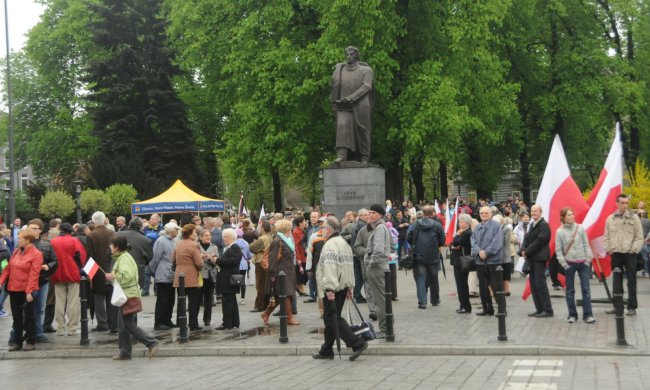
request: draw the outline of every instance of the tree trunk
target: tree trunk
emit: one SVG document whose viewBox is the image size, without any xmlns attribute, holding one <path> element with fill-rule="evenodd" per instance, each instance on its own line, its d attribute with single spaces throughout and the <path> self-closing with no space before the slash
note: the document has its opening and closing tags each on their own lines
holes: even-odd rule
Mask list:
<svg viewBox="0 0 650 390">
<path fill-rule="evenodd" d="M 283 212 L 284 208 L 283 206 L 281 181 L 279 172 L 277 168 L 272 168 L 272 182 L 273 190 L 274 206 L 275 212 Z"/>
<path fill-rule="evenodd" d="M 387 199 L 396 200 L 401 200 L 403 196 L 403 167 L 397 165 L 392 168 L 386 169 L 386 195 Z"/>
<path fill-rule="evenodd" d="M 522 197 L 525 204 L 530 205 L 531 203 L 531 189 L 530 164 L 529 158 L 528 154 L 526 141 L 524 140 L 523 148 L 521 152 L 519 157 L 521 178 L 521 187 Z"/>
<path fill-rule="evenodd" d="M 411 163 L 411 172 L 416 192 L 416 202 L 418 203 L 424 199 L 424 195 L 425 189 L 423 181 L 423 162 L 421 158 Z"/>
<path fill-rule="evenodd" d="M 440 162 L 439 165 L 440 188 L 441 199 L 445 199 L 447 198 L 449 194 L 448 187 L 448 177 L 447 166 L 446 162 Z"/>
</svg>

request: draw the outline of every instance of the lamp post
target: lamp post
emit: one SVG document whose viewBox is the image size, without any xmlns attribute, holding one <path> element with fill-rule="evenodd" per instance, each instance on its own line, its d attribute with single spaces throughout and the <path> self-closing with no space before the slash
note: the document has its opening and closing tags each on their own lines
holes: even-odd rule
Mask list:
<svg viewBox="0 0 650 390">
<path fill-rule="evenodd" d="M 81 184 L 84 182 L 80 180 L 76 180 L 72 182 L 75 184 L 76 202 L 76 209 L 77 223 L 81 224 L 82 222 L 82 217 L 80 205 Z"/>
<path fill-rule="evenodd" d="M 12 110 L 13 106 L 12 97 L 11 71 L 9 38 L 8 15 L 8 9 L 7 0 L 4 0 L 5 20 L 6 46 L 6 60 L 7 64 L 6 69 L 7 96 L 8 112 L 8 142 L 9 164 L 9 193 L 7 201 L 9 202 L 8 211 L 9 212 L 8 219 L 13 221 L 15 218 L 15 207 L 14 196 L 15 184 L 14 153 L 14 146 L 13 115 Z"/>
<path fill-rule="evenodd" d="M 8 228 L 12 222 L 10 222 L 10 217 L 8 211 L 9 210 L 8 205 L 10 190 L 9 188 L 3 188 L 4 196 L 4 211 L 3 215 L 5 218 L 5 223 Z"/>
</svg>

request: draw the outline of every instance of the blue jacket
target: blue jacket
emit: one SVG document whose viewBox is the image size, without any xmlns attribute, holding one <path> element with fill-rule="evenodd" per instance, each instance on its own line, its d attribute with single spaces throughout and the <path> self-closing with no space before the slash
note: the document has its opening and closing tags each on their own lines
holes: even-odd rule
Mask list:
<svg viewBox="0 0 650 390">
<path fill-rule="evenodd" d="M 503 235 L 500 224 L 496 221 L 490 219 L 485 222 L 481 222 L 471 236 L 472 250 L 472 254 L 476 256 L 477 265 L 494 265 L 502 263 L 503 243 Z M 485 260 L 481 259 L 477 254 L 482 250 L 486 251 L 487 256 Z"/>
</svg>

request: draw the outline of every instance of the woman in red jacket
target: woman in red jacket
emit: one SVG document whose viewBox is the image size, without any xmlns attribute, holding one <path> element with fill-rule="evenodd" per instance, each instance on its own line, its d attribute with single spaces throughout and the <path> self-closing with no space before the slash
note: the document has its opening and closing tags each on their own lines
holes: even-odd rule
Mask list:
<svg viewBox="0 0 650 390">
<path fill-rule="evenodd" d="M 25 351 L 35 350 L 35 319 L 32 304 L 34 300 L 31 292 L 39 290 L 39 276 L 43 260 L 42 254 L 33 244 L 37 237 L 31 230 L 24 230 L 19 233 L 18 248 L 13 254 L 7 266 L 0 276 L 0 286 L 7 284 L 6 289 L 9 293 L 15 333 L 17 342 L 10 347 L 8 351 L 16 351 L 23 348 L 23 334 L 27 332 Z"/>
</svg>

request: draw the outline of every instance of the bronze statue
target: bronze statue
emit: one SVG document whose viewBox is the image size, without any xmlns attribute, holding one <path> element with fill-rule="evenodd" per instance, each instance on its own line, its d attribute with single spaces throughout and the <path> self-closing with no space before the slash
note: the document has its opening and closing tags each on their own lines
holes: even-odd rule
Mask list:
<svg viewBox="0 0 650 390">
<path fill-rule="evenodd" d="M 346 49 L 346 62 L 336 64 L 331 83 L 331 100 L 336 117 L 336 149 L 337 155 L 336 164 L 345 161 L 358 161 L 364 164 L 368 163 L 370 157 L 371 143 L 371 114 L 373 103 L 373 91 L 374 75 L 372 70 L 368 64 L 359 61 L 360 57 L 358 49 L 351 46 Z"/>
</svg>

